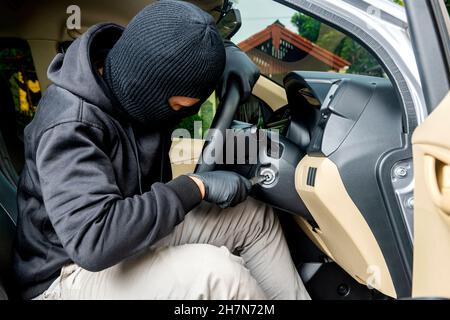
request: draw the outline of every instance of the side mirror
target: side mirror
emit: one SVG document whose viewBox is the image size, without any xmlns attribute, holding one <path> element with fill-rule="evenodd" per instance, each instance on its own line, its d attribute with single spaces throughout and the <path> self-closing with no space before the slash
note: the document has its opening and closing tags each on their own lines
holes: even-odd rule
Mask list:
<svg viewBox="0 0 450 320">
<path fill-rule="evenodd" d="M 227 15 L 223 16 L 217 24 L 218 29 L 223 39 L 227 39 L 228 40 L 230 39 L 238 32 L 242 25 L 242 21 L 240 11 L 237 9 L 231 9 L 225 14 Z"/>
</svg>

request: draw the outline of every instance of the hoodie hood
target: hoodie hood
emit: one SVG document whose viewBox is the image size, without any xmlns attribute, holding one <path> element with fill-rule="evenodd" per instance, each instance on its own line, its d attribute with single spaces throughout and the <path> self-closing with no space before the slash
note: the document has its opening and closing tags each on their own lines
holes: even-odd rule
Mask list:
<svg viewBox="0 0 450 320">
<path fill-rule="evenodd" d="M 124 28 L 118 25 L 109 23 L 102 23 L 92 27 L 70 45 L 66 52 L 57 54 L 49 66 L 47 74 L 50 81 L 59 87 L 63 88 L 86 101 L 97 106 L 109 114 L 114 115 L 124 115 L 114 97 L 110 92 L 105 82 L 98 72 L 94 62 L 99 59 L 104 59 L 109 51 L 119 39 L 123 32 Z"/>
</svg>

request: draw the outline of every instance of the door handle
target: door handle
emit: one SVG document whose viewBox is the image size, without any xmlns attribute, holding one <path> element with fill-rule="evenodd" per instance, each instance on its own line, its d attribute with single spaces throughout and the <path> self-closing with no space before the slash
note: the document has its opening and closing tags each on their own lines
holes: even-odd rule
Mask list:
<svg viewBox="0 0 450 320">
<path fill-rule="evenodd" d="M 433 201 L 436 207 L 437 207 L 446 214 L 450 215 L 450 164 L 441 161 L 430 155 L 425 155 L 425 164 L 426 174 L 425 179 L 427 182 L 427 187 L 431 195 Z"/>
</svg>

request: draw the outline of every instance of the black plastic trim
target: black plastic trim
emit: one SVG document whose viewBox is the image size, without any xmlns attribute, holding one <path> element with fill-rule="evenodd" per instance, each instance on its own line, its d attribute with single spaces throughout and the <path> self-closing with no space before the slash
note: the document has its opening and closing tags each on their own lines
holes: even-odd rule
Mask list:
<svg viewBox="0 0 450 320">
<path fill-rule="evenodd" d="M 412 277 L 413 255 L 413 244 L 408 233 L 408 226 L 403 218 L 395 196 L 395 192 L 391 180 L 391 171 L 394 165 L 399 162 L 412 158 L 411 146 L 407 145 L 408 138 L 406 135 L 402 138 L 405 142 L 403 148 L 390 151 L 381 157 L 377 167 L 377 177 L 379 182 L 380 190 L 385 200 L 386 211 L 388 214 L 390 219 L 393 223 L 391 225 L 396 240 L 398 252 L 402 259 L 405 263 L 401 266 L 404 270 L 398 272 L 403 275 L 405 279 L 403 285 L 405 293 L 412 294 Z M 407 294 L 401 297 L 405 297 L 409 295 Z"/>
<path fill-rule="evenodd" d="M 450 83 L 449 62 L 443 44 L 444 38 L 448 43 L 448 34 L 446 37 L 442 34 L 444 27 L 439 25 L 439 20 L 442 20 L 442 13 L 440 19 L 436 16 L 438 12 L 439 1 L 435 0 L 420 1 L 414 0 L 406 0 L 405 2 L 408 19 L 410 23 L 411 37 L 421 77 L 425 99 L 428 111 L 431 112 L 436 108 L 447 94 L 450 89 Z"/>
</svg>

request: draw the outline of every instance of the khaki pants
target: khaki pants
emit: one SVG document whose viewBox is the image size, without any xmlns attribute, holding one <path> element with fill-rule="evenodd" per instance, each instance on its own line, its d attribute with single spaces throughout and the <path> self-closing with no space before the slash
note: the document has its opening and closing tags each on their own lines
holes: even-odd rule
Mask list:
<svg viewBox="0 0 450 320">
<path fill-rule="evenodd" d="M 158 242 L 145 253 L 122 262 L 101 272 L 89 272 L 75 265 L 69 265 L 63 268 L 60 277 L 38 299 L 215 299 L 219 300 L 238 299 L 309 299 L 309 296 L 294 266 L 279 221 L 270 207 L 251 198 L 236 207 L 223 210 L 214 205 L 204 202 L 186 216 L 185 221 L 176 227 L 172 233 Z"/>
</svg>

